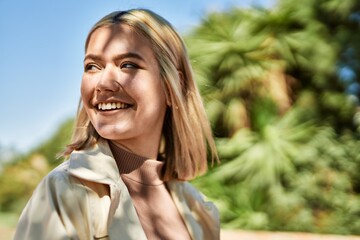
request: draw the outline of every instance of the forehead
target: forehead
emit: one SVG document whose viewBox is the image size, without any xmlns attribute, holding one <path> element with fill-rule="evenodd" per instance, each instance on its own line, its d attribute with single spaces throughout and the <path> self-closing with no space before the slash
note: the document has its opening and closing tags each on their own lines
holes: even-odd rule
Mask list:
<svg viewBox="0 0 360 240">
<path fill-rule="evenodd" d="M 152 46 L 150 41 L 145 37 L 137 32 L 136 32 L 134 28 L 128 25 L 124 24 L 113 24 L 109 26 L 104 26 L 97 29 L 92 32 L 89 39 L 86 51 L 90 51 L 103 52 L 109 49 L 112 51 L 116 50 L 121 51 L 125 51 L 135 50 L 140 51 L 153 52 Z"/>
</svg>

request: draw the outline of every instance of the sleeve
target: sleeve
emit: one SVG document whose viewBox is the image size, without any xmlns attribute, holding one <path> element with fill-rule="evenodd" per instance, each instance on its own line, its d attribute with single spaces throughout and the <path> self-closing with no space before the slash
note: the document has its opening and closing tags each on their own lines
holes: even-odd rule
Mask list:
<svg viewBox="0 0 360 240">
<path fill-rule="evenodd" d="M 54 240 L 73 239 L 91 239 L 89 222 L 87 214 L 85 201 L 86 197 L 85 189 L 76 187 L 76 183 L 71 178 L 65 171 L 56 171 L 51 173 L 42 180 L 35 190 L 31 198 L 23 210 L 16 228 L 14 240 L 44 240 L 50 239 Z"/>
</svg>

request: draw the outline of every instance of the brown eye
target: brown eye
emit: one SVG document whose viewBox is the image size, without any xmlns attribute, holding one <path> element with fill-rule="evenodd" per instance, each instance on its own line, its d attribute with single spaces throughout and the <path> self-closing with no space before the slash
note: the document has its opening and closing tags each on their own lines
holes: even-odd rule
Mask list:
<svg viewBox="0 0 360 240">
<path fill-rule="evenodd" d="M 94 72 L 100 70 L 100 67 L 94 64 L 87 64 L 84 69 L 86 73 L 87 72 Z"/>
<path fill-rule="evenodd" d="M 136 69 L 140 67 L 137 65 L 137 64 L 129 62 L 125 62 L 127 63 L 123 63 L 120 67 L 121 69 L 125 68 L 126 69 Z"/>
</svg>

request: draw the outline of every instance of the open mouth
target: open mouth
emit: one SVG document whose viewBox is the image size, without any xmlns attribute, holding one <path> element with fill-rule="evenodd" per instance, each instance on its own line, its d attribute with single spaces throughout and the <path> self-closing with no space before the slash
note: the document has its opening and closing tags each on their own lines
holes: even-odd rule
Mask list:
<svg viewBox="0 0 360 240">
<path fill-rule="evenodd" d="M 97 109 L 103 111 L 107 111 L 121 109 L 127 109 L 131 107 L 132 105 L 124 103 L 117 102 L 115 103 L 100 103 L 97 105 Z"/>
</svg>

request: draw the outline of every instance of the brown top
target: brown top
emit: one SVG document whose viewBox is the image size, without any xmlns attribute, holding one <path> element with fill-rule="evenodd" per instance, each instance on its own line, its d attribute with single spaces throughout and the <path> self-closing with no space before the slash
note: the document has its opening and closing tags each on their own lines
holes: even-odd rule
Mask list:
<svg viewBox="0 0 360 240">
<path fill-rule="evenodd" d="M 190 240 L 191 238 L 183 220 L 174 203 L 164 183 L 161 179 L 161 171 L 165 163 L 159 161 L 145 158 L 129 152 L 109 142 L 110 147 L 116 161 L 121 177 L 128 189 L 141 223 L 146 235 L 149 240 L 162 239 Z"/>
</svg>

